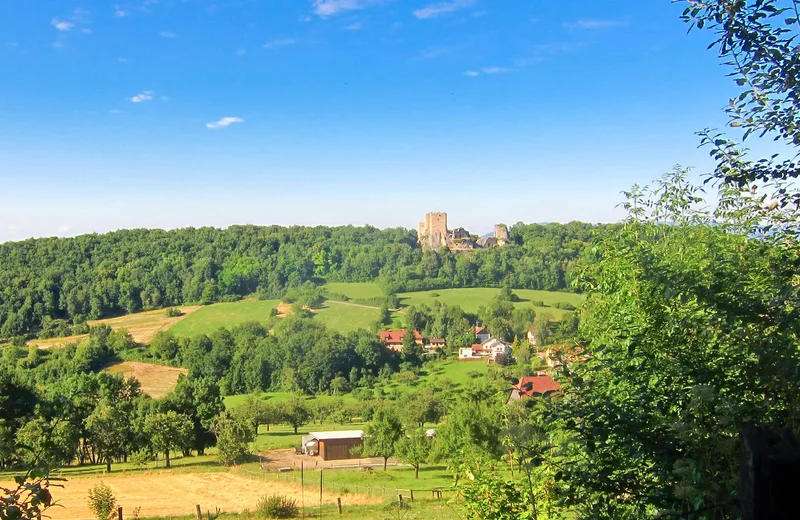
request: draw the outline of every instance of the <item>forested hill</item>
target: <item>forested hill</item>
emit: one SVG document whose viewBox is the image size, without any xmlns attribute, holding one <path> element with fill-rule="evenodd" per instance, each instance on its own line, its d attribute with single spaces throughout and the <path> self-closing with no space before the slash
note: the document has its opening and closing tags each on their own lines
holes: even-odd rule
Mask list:
<svg viewBox="0 0 800 520">
<path fill-rule="evenodd" d="M 64 325 L 59 320 L 75 323 L 123 313 L 195 302 L 208 303 L 258 293 L 261 297 L 278 298 L 287 289 L 311 281 L 336 281 L 343 282 L 380 281 L 388 292 L 457 287 L 510 285 L 516 288 L 568 290 L 572 267 L 600 226 L 575 222 L 567 224 L 518 224 L 510 229 L 512 244 L 507 247 L 454 255 L 447 251 L 423 252 L 416 243 L 416 232 L 400 229 L 381 230 L 371 227 L 288 227 L 234 226 L 226 229 L 190 228 L 169 231 L 136 229 L 66 238 L 45 238 L 0 244 L 0 337 L 10 337 Z"/>
</svg>

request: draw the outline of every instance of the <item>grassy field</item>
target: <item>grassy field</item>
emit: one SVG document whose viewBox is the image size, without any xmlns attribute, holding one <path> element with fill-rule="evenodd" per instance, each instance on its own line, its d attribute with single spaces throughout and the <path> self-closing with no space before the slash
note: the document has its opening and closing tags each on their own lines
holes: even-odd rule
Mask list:
<svg viewBox="0 0 800 520">
<path fill-rule="evenodd" d="M 277 403 L 289 401 L 294 397 L 294 394 L 287 392 L 270 392 L 266 393 L 261 393 L 260 397 L 264 400 L 271 403 Z M 252 394 L 237 394 L 239 395 L 225 396 L 224 401 L 226 408 L 234 408 L 242 404 Z M 358 401 L 349 394 L 343 394 L 341 397 L 346 404 L 356 403 Z M 317 400 L 331 399 L 331 396 L 309 396 L 303 398 L 310 402 Z"/>
<path fill-rule="evenodd" d="M 271 310 L 277 306 L 280 302 L 276 300 L 262 300 L 248 299 L 237 302 L 225 303 L 219 303 L 203 307 L 168 330 L 178 336 L 185 336 L 189 337 L 201 334 L 209 334 L 223 327 L 229 327 L 248 322 L 255 321 L 263 323 L 269 318 Z"/>
<path fill-rule="evenodd" d="M 476 313 L 479 307 L 485 304 L 500 292 L 497 288 L 463 288 L 461 289 L 447 289 L 397 294 L 402 306 L 406 306 L 423 304 L 432 305 L 434 301 L 439 301 L 444 304 L 451 305 L 459 305 L 465 312 Z M 537 312 L 550 312 L 556 320 L 566 315 L 567 311 L 551 307 L 555 303 L 560 302 L 569 303 L 577 307 L 582 303 L 582 296 L 571 293 L 516 289 L 512 292 L 522 300 L 514 304 L 518 307 L 531 306 L 531 302 L 539 301 L 550 307 L 534 306 Z"/>
<path fill-rule="evenodd" d="M 378 298 L 383 296 L 383 293 L 377 283 L 366 282 L 368 283 L 329 283 L 324 286 L 324 288 L 332 292 L 343 294 L 351 299 L 365 299 Z"/>
<path fill-rule="evenodd" d="M 330 329 L 342 333 L 360 329 L 370 329 L 379 317 L 379 310 L 375 309 L 342 304 L 337 302 L 327 301 L 322 308 L 315 311 L 314 319 L 323 323 Z"/>
<path fill-rule="evenodd" d="M 132 376 L 138 380 L 144 393 L 156 399 L 164 397 L 174 389 L 181 374 L 187 375 L 189 370 L 182 368 L 176 368 L 140 362 L 127 361 L 109 366 L 105 371 L 111 374 L 121 375 L 126 378 Z"/>
</svg>

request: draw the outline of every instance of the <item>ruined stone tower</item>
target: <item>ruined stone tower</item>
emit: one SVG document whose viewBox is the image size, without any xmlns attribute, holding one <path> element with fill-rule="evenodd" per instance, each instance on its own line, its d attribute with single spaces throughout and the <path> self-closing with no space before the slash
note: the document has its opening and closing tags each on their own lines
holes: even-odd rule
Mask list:
<svg viewBox="0 0 800 520">
<path fill-rule="evenodd" d="M 509 241 L 509 232 L 507 226 L 504 224 L 497 224 L 494 228 L 494 237 L 497 241 L 497 244 L 500 246 L 507 244 Z"/>
<path fill-rule="evenodd" d="M 438 249 L 447 245 L 447 214 L 442 212 L 433 212 L 425 215 L 425 220 L 419 224 L 418 237 L 420 243 L 423 247 L 433 249 Z"/>
</svg>

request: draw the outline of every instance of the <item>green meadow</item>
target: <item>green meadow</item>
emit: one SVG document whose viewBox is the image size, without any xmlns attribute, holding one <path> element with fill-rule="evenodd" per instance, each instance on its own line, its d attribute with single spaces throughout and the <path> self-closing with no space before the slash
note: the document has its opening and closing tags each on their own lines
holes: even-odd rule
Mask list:
<svg viewBox="0 0 800 520">
<path fill-rule="evenodd" d="M 247 299 L 236 302 L 212 304 L 199 309 L 185 318 L 169 329 L 173 333 L 178 336 L 185 336 L 189 337 L 201 334 L 209 334 L 223 327 L 228 327 L 254 321 L 264 323 L 269 319 L 271 310 L 277 306 L 280 302 L 276 300 L 263 300 Z"/>
<path fill-rule="evenodd" d="M 378 298 L 383 296 L 383 293 L 378 284 L 370 282 L 363 283 L 329 283 L 324 286 L 328 291 L 344 295 L 351 299 L 365 299 Z"/>
<path fill-rule="evenodd" d="M 499 293 L 501 289 L 493 288 L 461 288 L 457 289 L 445 289 L 417 292 L 403 293 L 397 294 L 402 307 L 424 304 L 431 305 L 436 301 L 449 305 L 459 305 L 465 312 L 476 313 L 480 306 L 484 305 Z M 521 300 L 513 304 L 518 307 L 533 306 L 537 312 L 550 312 L 555 319 L 561 319 L 568 311 L 563 310 L 552 307 L 555 303 L 569 303 L 577 307 L 582 303 L 582 296 L 572 293 L 516 289 L 512 291 Z M 543 302 L 546 307 L 531 304 L 533 302 Z"/>
</svg>

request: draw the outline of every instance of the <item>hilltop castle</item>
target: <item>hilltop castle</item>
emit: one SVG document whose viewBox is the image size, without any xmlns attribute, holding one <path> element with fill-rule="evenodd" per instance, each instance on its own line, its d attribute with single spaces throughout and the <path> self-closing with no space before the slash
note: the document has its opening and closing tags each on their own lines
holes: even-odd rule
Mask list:
<svg viewBox="0 0 800 520">
<path fill-rule="evenodd" d="M 470 251 L 481 248 L 501 247 L 509 242 L 509 233 L 506 224 L 496 224 L 494 230 L 494 236 L 476 238 L 463 228 L 457 228 L 453 230 L 448 229 L 447 214 L 443 212 L 433 212 L 425 215 L 425 220 L 419 224 L 418 233 L 418 239 L 421 246 L 426 249 L 438 249 L 442 247 L 447 247 L 454 252 Z"/>
</svg>

